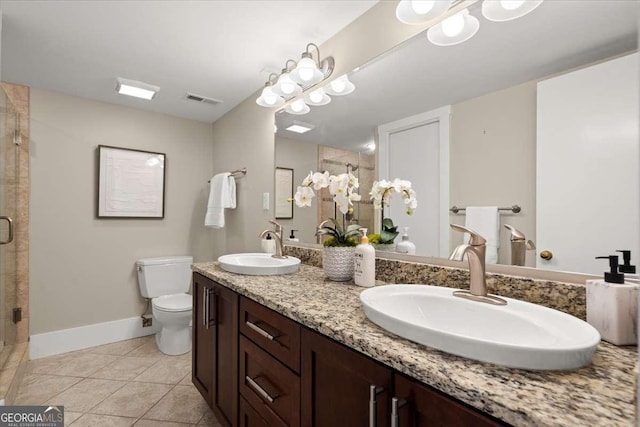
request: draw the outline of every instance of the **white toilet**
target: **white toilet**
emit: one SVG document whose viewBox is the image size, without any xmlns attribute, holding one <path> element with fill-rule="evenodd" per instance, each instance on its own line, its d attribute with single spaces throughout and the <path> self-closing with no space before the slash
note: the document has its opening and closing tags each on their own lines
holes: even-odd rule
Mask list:
<svg viewBox="0 0 640 427">
<path fill-rule="evenodd" d="M 190 322 L 192 317 L 192 296 L 185 292 L 189 291 L 191 279 L 191 265 L 194 259 L 188 255 L 171 257 L 151 258 L 141 259 L 136 262 L 139 286 L 143 297 L 152 299 L 152 308 L 153 318 L 161 325 L 161 330 L 156 335 L 156 343 L 161 352 L 168 355 L 178 355 L 183 354 L 191 350 L 192 342 Z"/>
</svg>

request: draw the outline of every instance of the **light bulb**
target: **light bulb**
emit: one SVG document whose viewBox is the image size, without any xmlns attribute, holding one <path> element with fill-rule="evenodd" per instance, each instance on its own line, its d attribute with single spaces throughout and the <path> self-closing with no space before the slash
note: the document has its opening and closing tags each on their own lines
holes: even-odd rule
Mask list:
<svg viewBox="0 0 640 427">
<path fill-rule="evenodd" d="M 289 82 L 285 82 L 280 85 L 280 90 L 284 93 L 288 95 L 294 92 L 295 89 L 295 85 L 294 84 Z"/>
<path fill-rule="evenodd" d="M 297 100 L 291 104 L 291 110 L 295 112 L 301 112 L 304 108 L 305 105 L 303 100 Z"/>
<path fill-rule="evenodd" d="M 434 0 L 412 0 L 411 3 L 412 10 L 417 14 L 422 15 L 426 14 L 432 10 L 435 2 Z"/>
<path fill-rule="evenodd" d="M 324 94 L 322 90 L 320 89 L 314 91 L 309 94 L 309 99 L 314 103 L 318 103 L 322 101 L 324 96 Z"/>
<path fill-rule="evenodd" d="M 506 10 L 514 10 L 519 8 L 523 5 L 525 1 L 523 0 L 500 0 L 500 3 L 502 7 Z"/>
<path fill-rule="evenodd" d="M 265 103 L 269 105 L 274 105 L 277 101 L 278 96 L 277 95 L 273 93 L 272 89 L 270 87 L 266 87 L 263 91 L 262 96 Z"/>
<path fill-rule="evenodd" d="M 310 58 L 303 58 L 298 62 L 297 71 L 298 69 L 298 74 L 301 80 L 307 82 L 312 80 L 314 76 L 314 72 L 317 67 L 314 61 Z"/>
<path fill-rule="evenodd" d="M 460 12 L 443 20 L 441 24 L 442 28 L 442 32 L 448 37 L 454 37 L 461 33 L 464 27 L 464 15 Z"/>
<path fill-rule="evenodd" d="M 340 93 L 344 91 L 346 87 L 346 82 L 342 79 L 336 79 L 330 83 L 332 90 L 338 93 Z"/>
</svg>

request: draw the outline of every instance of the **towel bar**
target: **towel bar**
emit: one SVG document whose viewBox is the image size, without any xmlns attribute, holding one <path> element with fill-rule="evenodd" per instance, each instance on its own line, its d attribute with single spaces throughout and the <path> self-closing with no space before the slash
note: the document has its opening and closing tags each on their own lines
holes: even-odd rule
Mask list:
<svg viewBox="0 0 640 427">
<path fill-rule="evenodd" d="M 234 170 L 229 172 L 230 175 L 234 175 L 240 174 L 240 176 L 242 176 L 246 175 L 247 171 L 247 170 L 246 166 L 245 168 Z M 210 181 L 212 180 L 208 180 L 208 183 L 212 182 Z"/>
<path fill-rule="evenodd" d="M 517 214 L 521 212 L 521 207 L 517 204 L 510 207 L 499 207 L 498 210 L 503 211 L 510 211 Z M 460 212 L 460 211 L 464 211 L 467 209 L 463 207 L 458 207 L 454 205 L 450 209 L 451 212 L 456 214 Z"/>
</svg>

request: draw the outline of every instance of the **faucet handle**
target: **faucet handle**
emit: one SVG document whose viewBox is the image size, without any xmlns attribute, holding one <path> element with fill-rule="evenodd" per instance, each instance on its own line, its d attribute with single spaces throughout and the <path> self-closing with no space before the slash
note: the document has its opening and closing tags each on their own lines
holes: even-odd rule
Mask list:
<svg viewBox="0 0 640 427">
<path fill-rule="evenodd" d="M 511 240 L 525 240 L 526 237 L 525 237 L 524 233 L 523 233 L 514 227 L 508 224 L 504 224 L 505 228 L 511 231 Z"/>
<path fill-rule="evenodd" d="M 461 225 L 451 223 L 450 226 L 453 229 L 457 231 L 464 232 L 468 233 L 470 235 L 469 244 L 473 246 L 477 246 L 486 245 L 486 239 L 482 236 L 476 232 L 468 228 Z"/>
<path fill-rule="evenodd" d="M 283 230 L 283 226 L 274 220 L 267 221 L 275 226 L 275 231 L 280 235 L 282 235 Z"/>
</svg>

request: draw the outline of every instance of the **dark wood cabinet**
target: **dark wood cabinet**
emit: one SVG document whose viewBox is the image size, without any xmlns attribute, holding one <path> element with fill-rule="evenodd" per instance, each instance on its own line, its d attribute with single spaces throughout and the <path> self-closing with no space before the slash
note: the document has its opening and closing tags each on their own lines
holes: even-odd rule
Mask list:
<svg viewBox="0 0 640 427">
<path fill-rule="evenodd" d="M 194 273 L 193 288 L 193 334 L 194 338 L 193 353 L 193 382 L 223 425 L 230 426 L 238 426 L 238 294 L 231 290 L 199 274 Z"/>
<path fill-rule="evenodd" d="M 495 427 L 507 425 L 459 402 L 430 387 L 396 373 L 395 378 L 395 386 L 394 401 L 392 401 L 392 410 L 395 420 L 392 420 L 392 427 L 429 427 L 433 426 L 452 427 Z"/>
<path fill-rule="evenodd" d="M 214 358 L 214 329 L 211 324 L 208 308 L 211 304 L 214 282 L 198 274 L 193 274 L 193 297 L 192 310 L 193 314 L 192 325 L 193 342 L 192 349 L 192 381 L 200 393 L 210 406 L 212 405 L 211 401 L 213 380 L 213 364 L 209 362 Z"/>
<path fill-rule="evenodd" d="M 506 424 L 403 374 L 302 325 L 199 274 L 194 273 L 193 290 L 193 382 L 224 426 L 258 427 L 334 427 L 338 426 L 415 427 L 494 427 Z"/>
<path fill-rule="evenodd" d="M 313 331 L 302 330 L 301 407 L 302 427 L 366 426 L 374 425 L 380 427 L 390 426 L 390 406 L 392 394 L 392 370 Z"/>
</svg>

